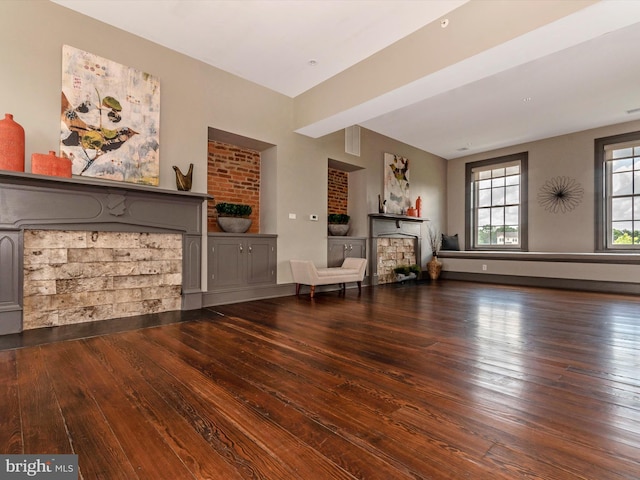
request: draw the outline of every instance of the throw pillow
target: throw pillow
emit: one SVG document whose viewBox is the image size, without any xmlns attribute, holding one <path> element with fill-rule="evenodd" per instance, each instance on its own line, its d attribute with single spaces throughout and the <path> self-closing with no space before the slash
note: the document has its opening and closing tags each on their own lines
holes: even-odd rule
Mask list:
<svg viewBox="0 0 640 480">
<path fill-rule="evenodd" d="M 442 234 L 441 250 L 446 250 L 459 251 L 460 249 L 459 247 L 458 234 L 452 235 L 453 236 Z"/>
</svg>

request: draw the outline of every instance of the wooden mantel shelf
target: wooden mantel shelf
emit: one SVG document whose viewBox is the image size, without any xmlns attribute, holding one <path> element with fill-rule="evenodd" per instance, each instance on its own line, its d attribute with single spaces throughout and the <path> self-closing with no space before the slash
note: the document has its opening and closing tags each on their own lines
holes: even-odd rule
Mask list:
<svg viewBox="0 0 640 480">
<path fill-rule="evenodd" d="M 211 196 L 205 193 L 164 189 L 152 186 L 107 180 L 75 176 L 71 178 L 32 174 L 24 172 L 19 172 L 0 170 L 0 184 L 8 184 L 29 185 L 54 188 L 63 188 L 86 187 L 90 188 L 139 192 L 154 194 L 182 196 L 183 197 L 196 197 L 204 199 L 212 199 Z"/>
<path fill-rule="evenodd" d="M 404 221 L 417 222 L 421 222 L 428 221 L 428 219 L 423 218 L 404 215 L 397 214 L 379 213 L 375 213 L 373 214 L 369 214 L 369 217 L 373 219 L 386 220 Z"/>
</svg>

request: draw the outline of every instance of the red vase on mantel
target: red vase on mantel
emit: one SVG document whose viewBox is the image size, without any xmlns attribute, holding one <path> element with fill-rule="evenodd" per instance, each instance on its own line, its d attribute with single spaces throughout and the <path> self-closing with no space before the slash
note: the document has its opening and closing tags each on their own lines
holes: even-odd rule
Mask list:
<svg viewBox="0 0 640 480">
<path fill-rule="evenodd" d="M 13 115 L 6 113 L 4 119 L 0 121 L 0 169 L 13 171 L 24 172 L 25 168 L 25 133 L 23 127 L 13 120 Z"/>
<path fill-rule="evenodd" d="M 72 163 L 70 159 L 56 156 L 55 151 L 49 151 L 49 154 L 43 154 L 33 153 L 31 159 L 31 169 L 32 173 L 36 174 L 72 178 Z"/>
</svg>

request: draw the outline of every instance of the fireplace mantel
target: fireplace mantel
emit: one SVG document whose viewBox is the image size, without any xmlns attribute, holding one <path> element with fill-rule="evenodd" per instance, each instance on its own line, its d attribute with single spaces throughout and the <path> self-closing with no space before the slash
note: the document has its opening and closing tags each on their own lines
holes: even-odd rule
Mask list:
<svg viewBox="0 0 640 480">
<path fill-rule="evenodd" d="M 12 172 L 0 172 L 0 229 L 25 228 L 75 229 L 109 231 L 176 231 L 188 234 L 200 234 L 202 230 L 201 212 L 191 207 L 198 206 L 200 210 L 204 199 L 212 198 L 206 194 L 174 191 L 133 184 L 103 181 L 81 178 L 62 178 Z"/>
<path fill-rule="evenodd" d="M 421 234 L 421 223 L 427 220 L 421 218 L 395 214 L 369 214 L 370 237 L 375 238 L 381 236 L 389 236 L 395 234 L 406 236 L 412 236 L 420 238 Z"/>
<path fill-rule="evenodd" d="M 166 190 L 153 187 L 81 178 L 62 178 L 2 171 L 0 177 L 0 334 L 13 333 L 21 330 L 22 316 L 22 303 L 23 231 L 31 229 L 100 231 L 115 232 L 162 232 L 183 234 L 183 257 L 182 310 L 200 308 L 202 304 L 201 273 L 202 243 L 202 211 L 204 200 L 212 198 L 206 194 Z"/>
</svg>

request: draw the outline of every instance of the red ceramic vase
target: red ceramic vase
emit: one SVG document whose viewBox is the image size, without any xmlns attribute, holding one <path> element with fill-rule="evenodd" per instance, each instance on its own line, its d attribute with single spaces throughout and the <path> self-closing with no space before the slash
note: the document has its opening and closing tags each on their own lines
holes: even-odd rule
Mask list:
<svg viewBox="0 0 640 480">
<path fill-rule="evenodd" d="M 72 178 L 72 163 L 70 159 L 55 156 L 55 151 L 49 151 L 49 154 L 43 154 L 33 153 L 31 159 L 31 169 L 32 173 L 36 174 Z"/>
<path fill-rule="evenodd" d="M 0 169 L 13 171 L 24 172 L 25 168 L 25 133 L 23 127 L 14 121 L 12 114 L 5 114 L 5 118 L 0 121 Z"/>
</svg>

